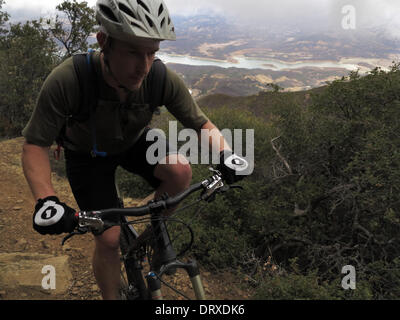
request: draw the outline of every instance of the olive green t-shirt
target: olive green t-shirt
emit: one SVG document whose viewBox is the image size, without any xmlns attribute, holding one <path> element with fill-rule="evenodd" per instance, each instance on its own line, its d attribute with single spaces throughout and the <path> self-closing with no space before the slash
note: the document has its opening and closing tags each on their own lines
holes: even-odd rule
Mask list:
<svg viewBox="0 0 400 320">
<path fill-rule="evenodd" d="M 120 102 L 116 91 L 105 82 L 102 74 L 99 51 L 94 53 L 93 59 L 99 91 L 97 107 L 93 117 L 95 126 L 97 149 L 112 154 L 117 154 L 124 151 L 133 145 L 145 128 L 150 122 L 152 118 L 152 112 L 149 105 L 145 100 L 150 85 L 149 77 L 145 78 L 140 89 L 130 94 L 125 104 Z M 28 142 L 40 146 L 51 146 L 62 130 L 68 116 L 78 114 L 80 103 L 80 89 L 72 58 L 68 58 L 53 70 L 44 83 L 39 94 L 36 106 L 28 123 L 22 133 Z M 174 72 L 167 68 L 164 93 L 162 103 L 174 117 L 186 127 L 198 130 L 208 121 L 207 117 L 200 109 L 181 78 Z M 74 151 L 89 152 L 93 149 L 93 132 L 90 119 L 86 121 L 82 122 L 74 121 L 73 125 L 67 127 L 65 143 L 65 147 Z"/>
</svg>

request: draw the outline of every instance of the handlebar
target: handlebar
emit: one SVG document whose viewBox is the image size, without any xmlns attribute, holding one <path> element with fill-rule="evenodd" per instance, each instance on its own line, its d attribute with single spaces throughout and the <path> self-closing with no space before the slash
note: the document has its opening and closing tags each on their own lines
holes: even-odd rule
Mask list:
<svg viewBox="0 0 400 320">
<path fill-rule="evenodd" d="M 115 215 L 135 217 L 139 217 L 151 214 L 151 215 L 163 212 L 162 211 L 176 206 L 190 195 L 195 192 L 202 189 L 203 191 L 199 199 L 210 202 L 210 201 L 214 200 L 216 192 L 225 192 L 233 188 L 242 188 L 241 186 L 229 185 L 225 185 L 223 182 L 221 173 L 217 170 L 210 168 L 214 173 L 211 177 L 201 182 L 196 183 L 174 197 L 171 197 L 166 194 L 157 200 L 152 200 L 146 205 L 130 208 L 117 208 L 102 210 L 77 212 L 75 216 L 78 224 L 77 230 L 65 238 L 64 238 L 63 243 L 72 236 L 76 234 L 83 234 L 90 230 L 98 232 L 102 232 L 105 226 L 109 226 L 110 224 L 107 220 L 111 216 L 115 217 Z M 115 223 L 111 225 L 117 225 Z"/>
</svg>

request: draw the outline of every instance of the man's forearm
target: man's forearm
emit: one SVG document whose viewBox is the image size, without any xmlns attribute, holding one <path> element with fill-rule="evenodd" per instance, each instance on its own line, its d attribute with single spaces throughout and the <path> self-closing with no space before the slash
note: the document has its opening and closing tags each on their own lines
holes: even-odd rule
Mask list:
<svg viewBox="0 0 400 320">
<path fill-rule="evenodd" d="M 203 125 L 201 129 L 203 130 L 207 130 L 206 135 L 202 137 L 208 137 L 208 141 L 207 142 L 209 146 L 210 146 L 212 151 L 216 151 L 218 153 L 223 150 L 227 149 L 231 150 L 231 148 L 217 127 L 210 121 L 209 121 Z M 201 130 L 199 134 L 201 138 Z"/>
<path fill-rule="evenodd" d="M 25 142 L 23 146 L 22 159 L 22 163 L 24 174 L 31 189 L 33 196 L 36 201 L 41 198 L 45 198 L 49 196 L 55 195 L 55 192 L 51 182 L 51 169 L 49 157 L 49 147 L 42 147 L 31 144 Z"/>
</svg>

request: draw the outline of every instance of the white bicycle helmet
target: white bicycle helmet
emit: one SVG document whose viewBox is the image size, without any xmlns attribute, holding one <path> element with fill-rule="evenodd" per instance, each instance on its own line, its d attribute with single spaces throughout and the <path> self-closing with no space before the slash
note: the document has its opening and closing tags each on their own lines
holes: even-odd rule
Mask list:
<svg viewBox="0 0 400 320">
<path fill-rule="evenodd" d="M 174 26 L 171 20 L 169 13 L 165 4 L 162 0 L 98 0 L 96 4 L 96 17 L 99 24 L 109 36 L 124 41 L 131 41 L 137 37 L 158 40 L 176 40 L 176 36 L 174 30 Z"/>
</svg>

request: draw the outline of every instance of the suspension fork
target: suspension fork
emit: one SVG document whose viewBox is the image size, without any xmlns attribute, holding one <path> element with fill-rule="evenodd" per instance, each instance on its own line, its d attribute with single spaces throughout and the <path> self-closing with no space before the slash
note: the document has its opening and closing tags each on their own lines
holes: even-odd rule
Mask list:
<svg viewBox="0 0 400 320">
<path fill-rule="evenodd" d="M 205 293 L 202 281 L 200 275 L 199 266 L 195 260 L 191 260 L 190 262 L 186 263 L 179 261 L 174 261 L 169 263 L 161 268 L 160 273 L 156 275 L 154 272 L 150 272 L 146 277 L 149 285 L 149 287 L 152 293 L 153 299 L 161 299 L 160 282 L 159 278 L 171 268 L 180 268 L 185 270 L 189 277 L 192 284 L 195 295 L 197 300 L 205 300 Z"/>
<path fill-rule="evenodd" d="M 196 297 L 197 300 L 205 300 L 205 294 L 202 282 L 201 280 L 199 268 L 197 262 L 193 259 L 191 262 L 185 265 L 185 267 L 184 267 L 188 274 L 194 290 Z"/>
</svg>

